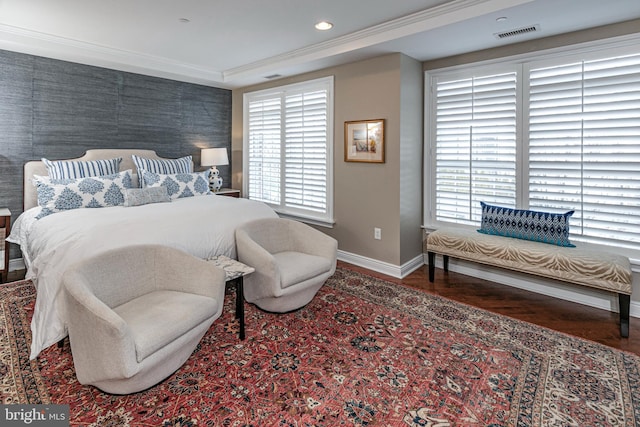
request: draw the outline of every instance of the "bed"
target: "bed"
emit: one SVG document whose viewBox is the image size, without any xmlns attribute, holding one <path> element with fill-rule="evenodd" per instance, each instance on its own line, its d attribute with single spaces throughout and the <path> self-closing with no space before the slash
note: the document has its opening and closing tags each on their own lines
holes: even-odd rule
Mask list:
<svg viewBox="0 0 640 427">
<path fill-rule="evenodd" d="M 31 325 L 32 339 L 30 358 L 34 359 L 44 349 L 67 336 L 61 290 L 62 275 L 70 265 L 80 260 L 100 253 L 106 250 L 134 244 L 161 244 L 182 250 L 202 259 L 207 259 L 218 254 L 236 258 L 234 233 L 237 226 L 250 220 L 277 216 L 275 212 L 265 204 L 251 200 L 213 195 L 179 198 L 169 202 L 148 204 L 132 207 L 119 206 L 65 210 L 37 219 L 43 208 L 38 205 L 36 189 L 32 183 L 33 177 L 37 175 L 47 176 L 47 167 L 40 161 L 31 161 L 24 166 L 24 211 L 17 219 L 8 240 L 20 245 L 27 270 L 26 278 L 32 280 L 38 291 Z M 153 150 L 89 150 L 84 156 L 74 160 L 109 159 L 122 156 L 120 171 L 132 170 L 132 183 L 137 184 L 136 168 L 131 159 L 132 154 L 151 159 L 161 159 Z"/>
</svg>

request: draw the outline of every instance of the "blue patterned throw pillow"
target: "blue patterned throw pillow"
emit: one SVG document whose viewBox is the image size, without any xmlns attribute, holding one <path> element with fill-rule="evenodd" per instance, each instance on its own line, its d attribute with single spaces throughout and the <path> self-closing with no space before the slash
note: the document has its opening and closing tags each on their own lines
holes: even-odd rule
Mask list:
<svg viewBox="0 0 640 427">
<path fill-rule="evenodd" d="M 496 235 L 553 244 L 566 247 L 576 247 L 569 240 L 569 219 L 575 211 L 569 211 L 563 214 L 559 214 L 529 210 L 522 210 L 490 205 L 481 202 L 482 212 L 481 228 L 477 231 L 484 234 Z"/>
<path fill-rule="evenodd" d="M 203 172 L 189 173 L 165 174 L 153 173 L 142 169 L 143 187 L 157 187 L 162 186 L 166 188 L 170 198 L 173 199 L 196 196 L 200 196 L 210 194 L 209 183 L 209 169 Z"/>
<path fill-rule="evenodd" d="M 55 179 L 39 176 L 34 177 L 34 184 L 37 188 L 38 204 L 42 207 L 42 211 L 37 217 L 38 219 L 56 212 L 81 208 L 97 208 L 113 206 L 120 206 L 124 204 L 124 196 L 125 190 L 132 187 L 131 169 L 116 174 L 72 179 Z"/>
</svg>

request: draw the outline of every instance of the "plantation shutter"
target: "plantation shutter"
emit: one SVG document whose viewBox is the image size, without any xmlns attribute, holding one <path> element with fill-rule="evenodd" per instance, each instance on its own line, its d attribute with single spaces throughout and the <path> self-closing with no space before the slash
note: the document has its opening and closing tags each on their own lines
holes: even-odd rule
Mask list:
<svg viewBox="0 0 640 427">
<path fill-rule="evenodd" d="M 435 171 L 436 189 L 435 193 L 436 219 L 440 221 L 463 223 L 479 223 L 481 214 L 480 201 L 514 207 L 516 202 L 516 106 L 517 72 L 506 73 L 435 82 L 435 140 Z"/>
<path fill-rule="evenodd" d="M 333 78 L 329 77 L 245 94 L 244 111 L 245 138 L 244 142 L 246 175 L 246 192 L 249 198 L 267 203 L 281 215 L 301 218 L 320 225 L 333 224 L 332 193 L 332 170 L 333 122 L 332 118 Z"/>
<path fill-rule="evenodd" d="M 327 212 L 327 136 L 328 132 L 327 119 L 327 89 L 287 95 L 285 99 L 285 161 L 284 184 L 285 204 L 289 207 L 299 209 L 306 209 L 324 213 Z"/>
<path fill-rule="evenodd" d="M 571 223 L 571 234 L 582 236 L 586 240 L 617 240 L 631 247 L 640 247 L 640 129 L 640 54 L 599 60 L 585 61 L 530 70 L 529 135 L 529 207 L 558 211 L 575 210 Z"/>
<path fill-rule="evenodd" d="M 248 107 L 248 197 L 252 199 L 279 205 L 281 196 L 281 96 L 250 101 Z"/>
</svg>

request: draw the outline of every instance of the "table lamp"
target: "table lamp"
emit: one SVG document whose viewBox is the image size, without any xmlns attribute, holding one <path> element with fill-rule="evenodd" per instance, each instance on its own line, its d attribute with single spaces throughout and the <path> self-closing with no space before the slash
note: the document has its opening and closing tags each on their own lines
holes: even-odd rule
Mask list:
<svg viewBox="0 0 640 427">
<path fill-rule="evenodd" d="M 201 166 L 210 166 L 209 184 L 211 191 L 216 192 L 222 187 L 223 179 L 219 176 L 219 172 L 216 166 L 229 164 L 227 152 L 226 148 L 206 148 L 201 150 Z"/>
</svg>

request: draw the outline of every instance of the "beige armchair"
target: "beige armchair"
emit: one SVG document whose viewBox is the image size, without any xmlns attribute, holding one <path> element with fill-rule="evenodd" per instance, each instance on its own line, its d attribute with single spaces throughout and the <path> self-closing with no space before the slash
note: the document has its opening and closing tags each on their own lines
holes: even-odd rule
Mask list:
<svg viewBox="0 0 640 427">
<path fill-rule="evenodd" d="M 222 311 L 225 288 L 225 272 L 205 261 L 173 248 L 156 245 L 138 245 L 112 250 L 80 262 L 67 270 L 63 278 L 69 337 L 77 377 L 80 384 L 91 384 L 108 393 L 125 394 L 137 392 L 153 386 L 173 373 L 188 359 L 202 337 Z"/>
<path fill-rule="evenodd" d="M 236 228 L 236 244 L 239 261 L 255 268 L 255 272 L 244 278 L 244 294 L 246 301 L 253 303 L 264 310 L 274 312 L 286 312 L 298 309 L 309 303 L 328 278 L 335 273 L 337 253 L 337 241 L 329 236 L 305 224 L 296 221 L 279 218 L 270 218 L 252 221 Z"/>
</svg>

